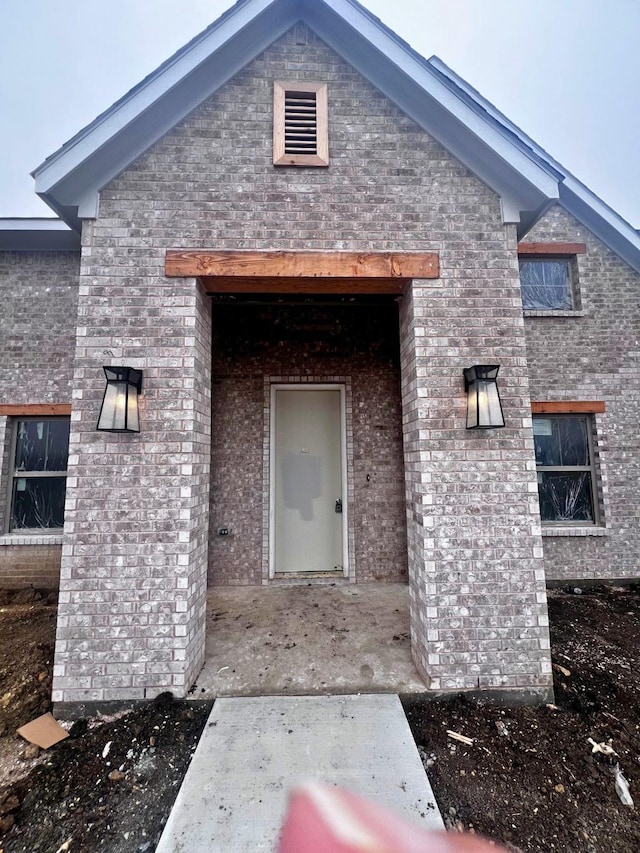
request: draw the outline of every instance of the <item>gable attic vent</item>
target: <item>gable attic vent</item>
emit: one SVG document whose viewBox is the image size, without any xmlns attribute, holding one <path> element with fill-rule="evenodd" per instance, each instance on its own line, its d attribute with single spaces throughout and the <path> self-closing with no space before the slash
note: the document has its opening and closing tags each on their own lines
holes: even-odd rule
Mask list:
<svg viewBox="0 0 640 853">
<path fill-rule="evenodd" d="M 316 97 L 315 92 L 304 92 L 286 91 L 285 96 L 285 109 L 284 113 L 285 131 L 285 154 L 317 154 L 317 120 Z"/>
<path fill-rule="evenodd" d="M 273 159 L 274 165 L 303 166 L 327 166 L 329 161 L 328 156 L 328 120 L 327 87 L 325 83 L 298 82 L 274 82 L 274 146 Z"/>
</svg>

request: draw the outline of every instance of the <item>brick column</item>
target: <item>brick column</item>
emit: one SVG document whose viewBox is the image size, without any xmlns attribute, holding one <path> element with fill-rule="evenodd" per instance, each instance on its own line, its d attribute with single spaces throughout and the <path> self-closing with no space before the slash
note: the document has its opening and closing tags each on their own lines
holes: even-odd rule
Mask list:
<svg viewBox="0 0 640 853">
<path fill-rule="evenodd" d="M 413 282 L 400 307 L 403 416 L 411 610 L 411 634 L 414 659 L 430 690 L 504 689 L 548 695 L 552 689 L 545 587 L 522 312 L 517 287 L 517 267 L 506 261 L 497 281 L 485 281 L 481 290 L 455 276 L 447 280 Z M 495 430 L 467 430 L 463 368 L 478 363 L 500 363 L 499 383 L 507 427 Z M 484 271 L 487 280 L 496 274 Z"/>
<path fill-rule="evenodd" d="M 184 696 L 204 661 L 210 453 L 210 304 L 195 279 L 167 281 L 161 274 L 161 253 L 147 277 L 133 281 L 95 273 L 90 253 L 86 253 L 81 278 L 60 599 L 52 699 L 59 709 L 68 703 L 145 699 L 167 690 Z M 140 434 L 114 434 L 94 431 L 104 388 L 103 364 L 126 364 L 143 370 Z"/>
</svg>

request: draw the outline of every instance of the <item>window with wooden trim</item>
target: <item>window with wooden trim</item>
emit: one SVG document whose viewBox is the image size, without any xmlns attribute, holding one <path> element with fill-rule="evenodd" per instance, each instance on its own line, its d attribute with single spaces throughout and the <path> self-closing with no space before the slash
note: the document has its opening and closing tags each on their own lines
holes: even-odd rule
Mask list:
<svg viewBox="0 0 640 853">
<path fill-rule="evenodd" d="M 577 255 L 586 253 L 586 245 L 581 243 L 519 243 L 518 250 L 523 310 L 546 311 L 573 311 L 578 309 L 577 268 Z"/>
<path fill-rule="evenodd" d="M 570 311 L 575 309 L 573 279 L 573 266 L 570 258 L 521 258 L 519 262 L 521 289 L 523 306 L 524 310 L 565 310 Z"/>
<path fill-rule="evenodd" d="M 26 532 L 59 531 L 63 528 L 70 424 L 70 418 L 25 418 L 15 420 L 12 452 L 11 491 L 8 532 Z"/>
<path fill-rule="evenodd" d="M 595 494 L 595 476 L 592 431 L 592 418 L 588 415 L 533 416 L 533 427 L 541 518 L 544 524 L 596 524 L 598 520 L 598 509 Z"/>
<path fill-rule="evenodd" d="M 287 166 L 329 166 L 328 136 L 328 106 L 327 85 L 323 83 L 302 81 L 291 82 L 275 81 L 274 86 L 273 159 L 274 165 Z"/>
</svg>

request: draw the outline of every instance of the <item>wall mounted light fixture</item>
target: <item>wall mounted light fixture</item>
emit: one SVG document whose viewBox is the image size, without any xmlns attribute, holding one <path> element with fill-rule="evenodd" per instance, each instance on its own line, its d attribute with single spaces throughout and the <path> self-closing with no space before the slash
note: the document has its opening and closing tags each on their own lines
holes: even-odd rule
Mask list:
<svg viewBox="0 0 640 853">
<path fill-rule="evenodd" d="M 497 385 L 497 377 L 499 370 L 499 365 L 475 365 L 464 370 L 465 389 L 467 393 L 467 429 L 484 428 L 497 428 L 505 426 L 501 403 Z"/>
<path fill-rule="evenodd" d="M 114 432 L 140 432 L 138 399 L 142 386 L 142 371 L 129 367 L 123 367 L 103 366 L 107 382 L 96 430 Z"/>
</svg>

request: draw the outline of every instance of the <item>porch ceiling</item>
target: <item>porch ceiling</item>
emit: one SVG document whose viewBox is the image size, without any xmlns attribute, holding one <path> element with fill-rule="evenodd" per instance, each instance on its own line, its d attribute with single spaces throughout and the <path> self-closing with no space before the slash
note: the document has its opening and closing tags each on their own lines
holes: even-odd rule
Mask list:
<svg viewBox="0 0 640 853">
<path fill-rule="evenodd" d="M 232 293 L 236 294 L 245 293 L 277 294 L 328 295 L 350 294 L 355 295 L 402 295 L 408 279 L 361 278 L 360 279 L 307 277 L 301 278 L 266 277 L 241 277 L 205 276 L 201 279 L 206 290 L 210 293 Z"/>
</svg>

